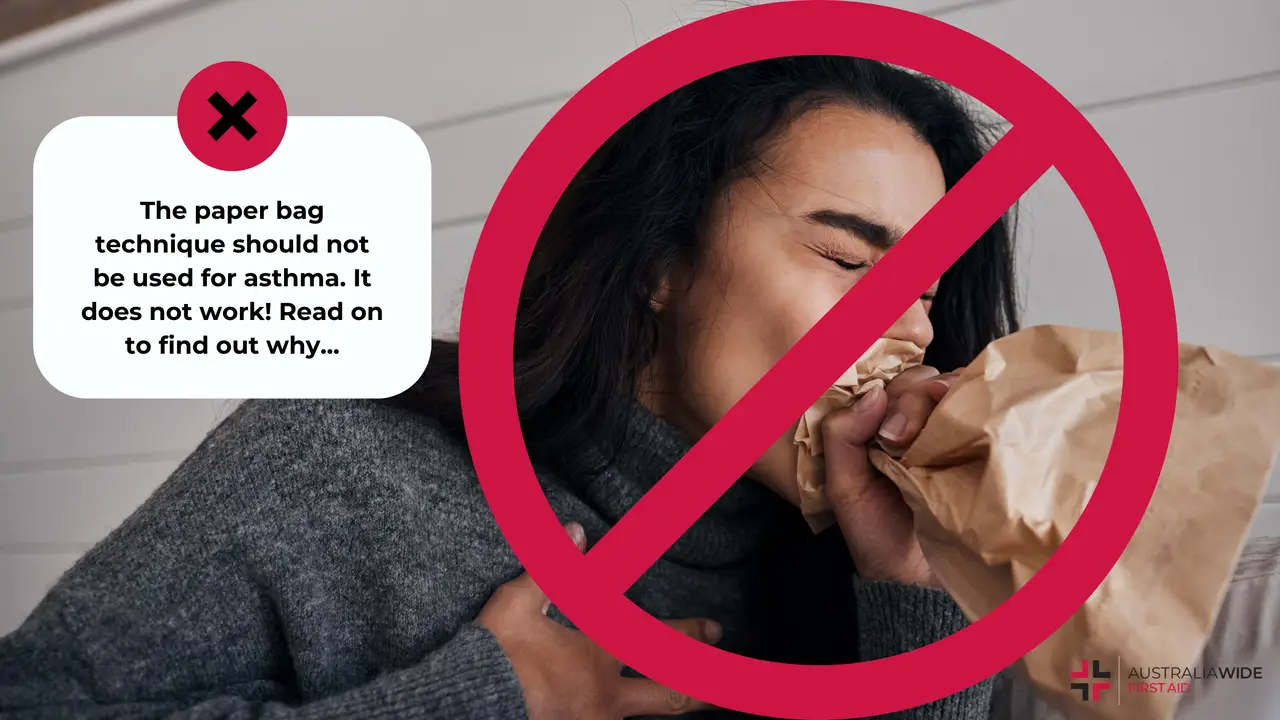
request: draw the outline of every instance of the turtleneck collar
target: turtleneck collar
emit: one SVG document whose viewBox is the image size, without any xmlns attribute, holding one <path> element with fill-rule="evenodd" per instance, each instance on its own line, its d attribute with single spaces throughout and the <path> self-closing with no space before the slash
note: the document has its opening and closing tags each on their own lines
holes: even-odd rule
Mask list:
<svg viewBox="0 0 1280 720">
<path fill-rule="evenodd" d="M 627 421 L 623 446 L 609 458 L 599 447 L 583 452 L 568 464 L 575 491 L 610 523 L 615 523 L 692 448 L 692 442 L 679 431 L 639 403 L 633 403 Z M 767 541 L 778 518 L 790 508 L 783 499 L 762 485 L 747 478 L 741 478 L 663 555 L 667 560 L 693 567 L 722 567 L 748 559 Z M 582 468 L 594 468 L 587 473 Z"/>
</svg>

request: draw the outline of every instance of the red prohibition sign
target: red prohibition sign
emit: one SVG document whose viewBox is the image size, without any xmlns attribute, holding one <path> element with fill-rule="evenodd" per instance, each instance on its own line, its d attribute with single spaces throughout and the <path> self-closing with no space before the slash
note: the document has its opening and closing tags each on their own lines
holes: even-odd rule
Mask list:
<svg viewBox="0 0 1280 720">
<path fill-rule="evenodd" d="M 515 166 L 484 225 L 465 293 L 461 319 L 460 380 L 465 422 L 475 466 L 488 501 L 514 552 L 550 599 L 586 634 L 627 665 L 660 683 L 722 707 L 769 716 L 795 718 L 862 717 L 900 711 L 955 693 L 994 674 L 1030 651 L 1070 618 L 1114 566 L 1138 526 L 1162 469 L 1171 433 L 1177 382 L 1177 333 L 1171 287 L 1155 232 L 1136 191 L 1118 161 L 1091 125 L 1066 99 L 1031 70 L 987 42 L 934 19 L 880 6 L 836 0 L 795 0 L 734 10 L 687 25 L 639 48 L 600 74 L 556 113 Z M 1092 222 L 1110 266 L 1120 308 L 1126 364 L 1142 371 L 1126 375 L 1112 448 L 1092 500 L 1061 548 L 1032 580 L 1010 600 L 965 630 L 917 651 L 881 660 L 843 665 L 799 666 L 755 660 L 703 645 L 664 625 L 622 595 L 731 485 L 882 332 L 1052 165 L 1068 182 Z M 845 55 L 873 59 L 913 69 L 960 88 L 1002 114 L 1012 127 L 989 152 L 711 431 L 584 556 L 574 548 L 542 493 L 525 449 L 515 404 L 513 341 L 518 294 L 539 232 L 560 195 L 591 154 L 629 119 L 668 93 L 712 73 L 752 61 L 799 55 Z"/>
</svg>

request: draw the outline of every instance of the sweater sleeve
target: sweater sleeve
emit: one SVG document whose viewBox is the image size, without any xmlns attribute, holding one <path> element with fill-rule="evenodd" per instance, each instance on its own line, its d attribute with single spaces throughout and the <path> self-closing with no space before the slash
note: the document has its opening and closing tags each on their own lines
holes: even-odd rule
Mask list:
<svg viewBox="0 0 1280 720">
<path fill-rule="evenodd" d="M 207 693 L 204 697 L 154 697 L 124 702 L 96 698 L 94 673 L 81 654 L 77 641 L 55 610 L 45 607 L 32 616 L 18 631 L 0 640 L 0 716 L 17 720 L 37 720 L 141 718 L 175 720 L 321 720 L 358 717 L 381 718 L 427 718 L 447 720 L 519 720 L 527 717 L 521 688 L 511 666 L 492 634 L 478 625 L 466 625 L 444 644 L 425 656 L 417 665 L 381 675 L 361 686 L 310 703 L 295 703 L 269 698 L 273 694 L 254 684 Z"/>
<path fill-rule="evenodd" d="M 952 598 L 943 591 L 899 583 L 854 579 L 859 629 L 859 656 L 865 660 L 881 659 L 916 650 L 958 632 L 968 625 L 968 620 Z M 993 704 L 993 679 L 987 679 L 960 692 L 925 705 L 891 716 L 900 720 L 986 720 L 991 716 Z"/>
<path fill-rule="evenodd" d="M 445 442 L 432 428 L 370 402 L 250 401 L 220 425 L 129 518 L 80 558 L 54 585 L 22 625 L 0 641 L 0 718 L 69 718 L 226 719 L 417 718 L 523 720 L 527 715 L 518 678 L 492 634 L 472 622 L 495 589 L 521 569 L 491 518 L 461 449 Z"/>
</svg>

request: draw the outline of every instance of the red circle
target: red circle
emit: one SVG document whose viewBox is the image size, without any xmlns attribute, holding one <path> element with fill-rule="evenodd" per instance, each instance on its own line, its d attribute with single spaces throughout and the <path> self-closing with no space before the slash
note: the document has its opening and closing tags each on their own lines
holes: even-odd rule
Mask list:
<svg viewBox="0 0 1280 720">
<path fill-rule="evenodd" d="M 1172 428 L 1177 378 L 1177 337 L 1172 292 L 1156 234 L 1137 194 L 1121 165 L 1083 115 L 1036 73 L 989 43 L 939 21 L 882 6 L 836 0 L 795 0 L 734 10 L 690 24 L 646 44 L 604 71 L 568 102 L 543 129 L 513 169 L 484 226 L 467 284 L 461 316 L 460 385 L 471 455 L 490 507 L 516 555 L 550 598 L 585 633 L 625 664 L 662 684 L 723 707 L 763 715 L 800 718 L 860 717 L 899 711 L 953 694 L 1012 664 L 1057 630 L 1086 600 L 1118 560 L 1142 518 L 1162 468 Z M 515 403 L 513 375 L 513 340 L 518 294 L 538 235 L 557 199 L 592 153 L 628 120 L 665 95 L 711 73 L 753 61 L 795 55 L 845 55 L 873 59 L 913 69 L 969 92 L 1021 130 L 1029 130 L 1054 143 L 1054 165 L 1073 190 L 1094 226 L 1111 269 L 1121 315 L 1125 359 L 1143 371 L 1126 375 L 1112 448 L 1090 504 L 1058 552 L 1013 598 L 965 630 L 917 651 L 878 661 L 833 666 L 801 666 L 764 662 L 728 653 L 689 639 L 643 611 L 620 594 L 593 587 L 585 558 L 569 541 L 542 492 L 527 455 Z"/>
<path fill-rule="evenodd" d="M 184 88 L 178 103 L 177 120 L 183 142 L 195 157 L 212 168 L 227 171 L 245 170 L 259 165 L 274 153 L 282 141 L 287 122 L 287 106 L 281 89 L 270 75 L 252 64 L 228 60 L 208 66 L 195 75 Z"/>
</svg>

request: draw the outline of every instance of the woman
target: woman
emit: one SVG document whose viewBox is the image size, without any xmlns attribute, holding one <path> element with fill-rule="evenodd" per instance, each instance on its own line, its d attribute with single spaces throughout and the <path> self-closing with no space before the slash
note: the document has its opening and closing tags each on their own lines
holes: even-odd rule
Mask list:
<svg viewBox="0 0 1280 720">
<path fill-rule="evenodd" d="M 247 402 L 217 428 L 146 504 L 64 576 L 23 626 L 0 644 L 0 709 L 25 717 L 268 717 L 599 718 L 678 715 L 706 706 L 631 675 L 555 612 L 514 560 L 488 510 L 465 448 L 457 401 L 456 346 L 440 343 L 421 382 L 394 402 Z M 814 57 L 761 62 L 716 74 L 666 97 L 626 125 L 581 171 L 546 225 L 523 289 L 516 339 L 516 384 L 525 437 L 552 506 L 581 547 L 598 538 L 710 427 L 982 156 L 985 135 L 947 88 L 914 74 L 862 60 Z M 756 657 L 799 663 L 848 662 L 900 654 L 963 628 L 965 620 L 924 563 L 900 495 L 868 467 L 865 446 L 874 439 L 908 445 L 946 389 L 946 373 L 969 363 L 987 343 L 1014 327 L 1011 228 L 997 223 L 887 333 L 928 347 L 928 367 L 910 371 L 825 424 L 829 491 L 840 523 L 815 538 L 795 510 L 795 448 L 784 436 L 627 593 L 640 607 L 704 642 Z M 921 719 L 988 717 L 990 681 L 902 716 Z"/>
</svg>

